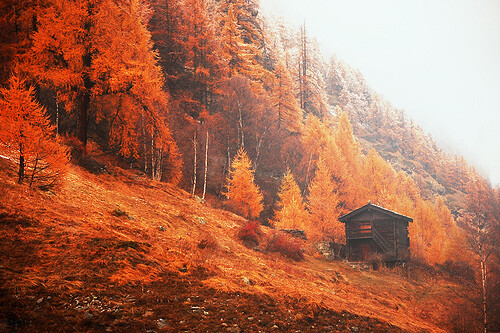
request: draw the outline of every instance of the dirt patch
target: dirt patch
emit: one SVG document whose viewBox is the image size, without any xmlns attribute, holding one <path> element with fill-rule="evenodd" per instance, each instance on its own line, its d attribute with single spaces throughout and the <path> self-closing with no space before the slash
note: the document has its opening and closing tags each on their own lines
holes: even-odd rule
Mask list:
<svg viewBox="0 0 500 333">
<path fill-rule="evenodd" d="M 227 293 L 204 287 L 203 280 L 209 275 L 201 269 L 196 269 L 188 274 L 180 274 L 173 272 L 164 272 L 159 281 L 147 285 L 135 286 L 110 287 L 97 293 L 95 289 L 83 288 L 76 294 L 55 294 L 50 289 L 34 288 L 23 296 L 13 294 L 4 289 L 0 290 L 0 328 L 9 331 L 19 330 L 24 331 L 137 331 L 158 330 L 168 332 L 272 332 L 308 331 L 323 332 L 339 331 L 344 332 L 403 332 L 403 330 L 375 319 L 356 315 L 348 312 L 337 312 L 321 307 L 315 307 L 302 299 L 288 298 L 278 299 L 263 295 L 247 293 Z"/>
</svg>

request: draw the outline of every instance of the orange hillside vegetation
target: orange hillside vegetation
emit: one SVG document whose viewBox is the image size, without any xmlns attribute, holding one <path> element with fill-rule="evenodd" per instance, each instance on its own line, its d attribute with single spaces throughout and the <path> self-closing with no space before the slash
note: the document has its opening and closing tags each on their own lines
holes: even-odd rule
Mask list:
<svg viewBox="0 0 500 333">
<path fill-rule="evenodd" d="M 112 174 L 92 175 L 76 167 L 71 167 L 64 186 L 56 194 L 31 190 L 21 184 L 16 186 L 12 161 L 1 157 L 0 184 L 2 195 L 0 203 L 0 282 L 2 294 L 0 326 L 9 329 L 9 316 L 21 327 L 28 329 L 57 330 L 126 330 L 163 328 L 169 331 L 190 330 L 219 331 L 229 325 L 236 325 L 245 331 L 272 330 L 275 326 L 284 330 L 309 330 L 320 327 L 343 330 L 357 327 L 363 331 L 447 331 L 449 310 L 455 300 L 448 288 L 457 286 L 441 278 L 428 282 L 411 282 L 391 272 L 361 271 L 341 262 L 327 262 L 307 255 L 303 262 L 298 263 L 274 253 L 268 254 L 246 248 L 236 236 L 247 220 L 228 212 L 215 209 L 191 199 L 190 195 L 174 186 L 150 180 L 141 175 L 107 165 Z"/>
</svg>

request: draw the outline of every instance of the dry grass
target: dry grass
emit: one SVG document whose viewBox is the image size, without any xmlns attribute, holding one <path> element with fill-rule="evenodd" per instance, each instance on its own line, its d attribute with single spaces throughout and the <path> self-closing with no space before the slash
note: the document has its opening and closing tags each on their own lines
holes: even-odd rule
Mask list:
<svg viewBox="0 0 500 333">
<path fill-rule="evenodd" d="M 94 175 L 72 166 L 65 184 L 57 193 L 35 191 L 13 183 L 11 162 L 2 158 L 0 162 L 0 242 L 0 282 L 7 286 L 8 293 L 21 299 L 37 293 L 58 294 L 67 303 L 76 307 L 75 295 L 80 295 L 79 301 L 85 294 L 106 295 L 108 308 L 114 306 L 109 293 L 123 290 L 119 303 L 132 317 L 140 315 L 143 321 L 158 316 L 153 310 L 168 301 L 161 294 L 161 286 L 169 281 L 175 284 L 174 275 L 193 283 L 198 290 L 213 291 L 212 297 L 242 293 L 257 296 L 256 301 L 275 299 L 277 310 L 298 309 L 290 320 L 307 323 L 307 319 L 332 311 L 349 313 L 373 318 L 408 331 L 445 331 L 449 328 L 446 316 L 454 301 L 447 287 L 458 288 L 450 282 L 442 280 L 417 283 L 410 282 L 393 271 L 374 272 L 357 270 L 342 262 L 327 262 L 307 254 L 302 262 L 296 262 L 278 253 L 265 254 L 245 247 L 238 237 L 238 232 L 247 221 L 232 213 L 215 209 L 191 199 L 187 193 L 173 186 L 148 180 L 140 174 L 110 167 L 111 174 Z M 144 304 L 138 308 L 137 302 L 125 298 L 128 290 L 141 290 Z M 155 306 L 145 301 L 156 291 L 158 287 Z M 154 314 L 142 317 L 148 306 Z M 269 229 L 264 228 L 263 233 L 270 233 Z"/>
</svg>

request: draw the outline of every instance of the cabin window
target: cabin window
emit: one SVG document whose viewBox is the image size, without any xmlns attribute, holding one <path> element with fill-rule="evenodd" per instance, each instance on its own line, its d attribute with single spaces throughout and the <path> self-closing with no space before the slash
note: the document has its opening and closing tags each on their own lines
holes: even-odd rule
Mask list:
<svg viewBox="0 0 500 333">
<path fill-rule="evenodd" d="M 359 225 L 359 232 L 362 234 L 370 234 L 371 232 L 371 223 L 369 222 L 360 222 Z"/>
<path fill-rule="evenodd" d="M 348 233 L 348 238 L 358 238 L 371 237 L 371 222 L 367 221 L 360 221 L 355 223 L 354 223 L 349 226 L 348 229 L 350 229 Z"/>
</svg>

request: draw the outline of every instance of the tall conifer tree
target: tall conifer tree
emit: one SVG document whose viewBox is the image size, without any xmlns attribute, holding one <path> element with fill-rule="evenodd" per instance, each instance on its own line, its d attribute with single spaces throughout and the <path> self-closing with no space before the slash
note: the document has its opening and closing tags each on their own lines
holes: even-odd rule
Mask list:
<svg viewBox="0 0 500 333">
<path fill-rule="evenodd" d="M 263 197 L 258 187 L 254 182 L 254 175 L 251 166 L 251 162 L 244 149 L 240 149 L 232 162 L 230 174 L 228 178 L 227 192 L 225 194 L 228 200 L 228 205 L 237 213 L 247 218 L 253 219 L 258 218 L 263 208 Z"/>
<path fill-rule="evenodd" d="M 283 177 L 280 189 L 278 193 L 279 200 L 278 205 L 278 209 L 275 215 L 276 220 L 275 225 L 277 228 L 284 229 L 299 229 L 304 230 L 308 220 L 308 214 L 305 207 L 300 189 L 295 180 L 290 170 L 287 170 Z"/>
</svg>

